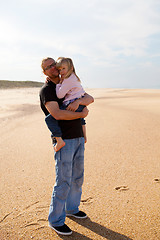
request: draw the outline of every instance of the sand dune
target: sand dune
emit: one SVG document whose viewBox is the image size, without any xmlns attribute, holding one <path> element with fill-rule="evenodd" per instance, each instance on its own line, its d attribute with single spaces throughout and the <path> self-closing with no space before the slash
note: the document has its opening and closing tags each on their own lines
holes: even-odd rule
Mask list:
<svg viewBox="0 0 160 240">
<path fill-rule="evenodd" d="M 81 209 L 87 213 L 90 218 L 83 220 L 75 220 L 67 217 L 66 222 L 73 231 L 72 237 L 59 237 L 53 230 L 49 228 L 47 220 L 49 204 L 55 176 L 54 169 L 53 151 L 50 138 L 50 134 L 44 123 L 44 117 L 39 106 L 38 88 L 27 88 L 29 89 L 0 90 L 0 162 L 1 166 L 0 181 L 1 192 L 0 199 L 0 239 L 48 239 L 98 240 L 102 239 L 115 240 L 160 240 L 160 124 L 160 90 L 139 90 L 117 89 L 87 89 L 87 92 L 95 97 L 95 103 L 89 106 L 90 111 L 87 120 L 87 129 L 88 141 L 85 152 L 85 179 L 81 204 Z"/>
</svg>

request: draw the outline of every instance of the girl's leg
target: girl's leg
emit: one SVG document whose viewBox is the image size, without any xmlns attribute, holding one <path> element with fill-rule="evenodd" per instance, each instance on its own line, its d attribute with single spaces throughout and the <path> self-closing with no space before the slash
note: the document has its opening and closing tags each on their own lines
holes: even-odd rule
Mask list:
<svg viewBox="0 0 160 240">
<path fill-rule="evenodd" d="M 65 144 L 65 143 L 61 137 L 62 135 L 61 129 L 58 124 L 58 121 L 50 114 L 46 116 L 45 121 L 48 127 L 52 134 L 52 136 L 54 136 L 55 137 L 57 142 L 54 148 L 54 149 L 56 152 L 60 150 Z"/>
<path fill-rule="evenodd" d="M 85 125 L 82 125 L 83 132 L 85 143 L 87 142 L 86 127 Z"/>
</svg>

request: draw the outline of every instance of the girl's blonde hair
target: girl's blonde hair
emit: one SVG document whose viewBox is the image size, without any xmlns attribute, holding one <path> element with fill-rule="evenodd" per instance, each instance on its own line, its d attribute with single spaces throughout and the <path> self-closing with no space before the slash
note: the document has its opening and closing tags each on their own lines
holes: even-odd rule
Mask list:
<svg viewBox="0 0 160 240">
<path fill-rule="evenodd" d="M 67 64 L 68 68 L 68 71 L 66 75 L 65 74 L 65 78 L 71 77 L 69 76 L 73 73 L 74 73 L 78 80 L 79 82 L 80 80 L 75 71 L 75 70 L 72 59 L 71 58 L 59 57 L 56 62 L 56 68 L 58 69 L 63 65 L 61 64 L 65 64 L 63 63 Z"/>
</svg>

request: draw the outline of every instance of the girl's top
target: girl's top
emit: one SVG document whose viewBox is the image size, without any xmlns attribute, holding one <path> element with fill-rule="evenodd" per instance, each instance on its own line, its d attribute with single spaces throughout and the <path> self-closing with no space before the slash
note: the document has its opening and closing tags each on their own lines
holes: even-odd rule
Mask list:
<svg viewBox="0 0 160 240">
<path fill-rule="evenodd" d="M 81 85 L 80 81 L 78 81 L 78 80 L 74 73 L 72 73 L 71 76 L 63 80 L 62 84 L 57 84 L 56 87 L 56 93 L 58 98 L 65 98 L 63 102 L 64 103 L 71 100 L 78 98 L 80 98 L 86 93 Z"/>
</svg>

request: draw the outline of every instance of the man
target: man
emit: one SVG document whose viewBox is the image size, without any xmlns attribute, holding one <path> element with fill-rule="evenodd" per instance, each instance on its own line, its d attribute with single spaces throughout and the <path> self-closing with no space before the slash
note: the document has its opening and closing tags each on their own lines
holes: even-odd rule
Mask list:
<svg viewBox="0 0 160 240">
<path fill-rule="evenodd" d="M 81 198 L 84 172 L 84 140 L 81 122 L 80 118 L 84 118 L 88 115 L 88 111 L 86 107 L 84 108 L 82 112 L 75 112 L 74 110 L 78 108 L 79 105 L 84 105 L 86 106 L 94 101 L 94 100 L 90 95 L 86 94 L 82 99 L 78 99 L 69 105 L 68 110 L 60 110 L 59 106 L 62 104 L 62 99 L 57 98 L 55 89 L 56 85 L 59 81 L 59 73 L 55 65 L 56 63 L 54 59 L 50 58 L 47 58 L 42 60 L 41 66 L 45 75 L 49 77 L 50 81 L 44 84 L 40 92 L 40 97 L 41 107 L 45 115 L 51 114 L 56 120 L 59 120 L 59 125 L 62 131 L 62 137 L 65 142 L 65 146 L 60 149 L 59 151 L 54 153 L 56 173 L 56 182 L 53 190 L 49 212 L 48 220 L 49 222 L 49 226 L 53 229 L 59 234 L 68 235 L 72 234 L 71 230 L 65 223 L 65 216 L 72 216 L 78 218 L 86 218 L 87 216 L 83 211 L 79 211 L 79 207 Z"/>
</svg>

